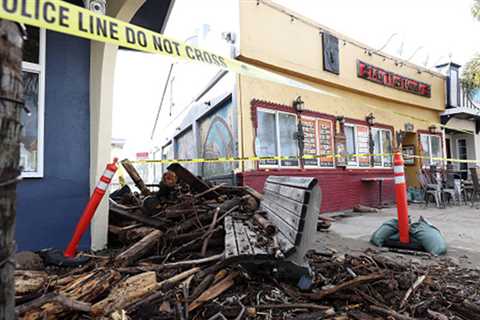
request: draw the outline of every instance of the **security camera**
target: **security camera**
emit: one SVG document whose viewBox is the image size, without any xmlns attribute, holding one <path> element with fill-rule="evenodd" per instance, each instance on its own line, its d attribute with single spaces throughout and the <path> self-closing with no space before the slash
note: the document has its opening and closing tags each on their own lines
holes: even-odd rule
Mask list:
<svg viewBox="0 0 480 320">
<path fill-rule="evenodd" d="M 223 39 L 229 43 L 234 44 L 235 44 L 236 40 L 236 34 L 233 32 L 222 32 L 221 36 L 222 36 Z"/>
<path fill-rule="evenodd" d="M 102 14 L 103 16 L 106 12 L 106 0 L 84 0 L 85 6 L 88 9 L 95 13 Z"/>
</svg>

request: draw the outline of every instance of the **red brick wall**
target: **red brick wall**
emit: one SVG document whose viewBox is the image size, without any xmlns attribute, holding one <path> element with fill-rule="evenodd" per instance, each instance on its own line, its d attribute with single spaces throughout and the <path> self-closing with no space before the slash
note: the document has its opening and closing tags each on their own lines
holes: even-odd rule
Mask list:
<svg viewBox="0 0 480 320">
<path fill-rule="evenodd" d="M 262 193 L 266 178 L 271 175 L 296 176 L 304 176 L 315 177 L 318 179 L 322 194 L 321 213 L 333 212 L 351 209 L 356 205 L 360 204 L 370 206 L 375 206 L 378 202 L 378 197 L 379 187 L 378 182 L 370 182 L 366 183 L 361 181 L 362 178 L 381 177 L 393 177 L 393 170 L 389 169 L 344 169 L 302 170 L 283 169 L 279 170 L 261 170 L 239 173 L 239 181 L 241 185 L 248 185 Z M 383 201 L 394 202 L 394 181 L 385 181 L 383 184 Z"/>
</svg>

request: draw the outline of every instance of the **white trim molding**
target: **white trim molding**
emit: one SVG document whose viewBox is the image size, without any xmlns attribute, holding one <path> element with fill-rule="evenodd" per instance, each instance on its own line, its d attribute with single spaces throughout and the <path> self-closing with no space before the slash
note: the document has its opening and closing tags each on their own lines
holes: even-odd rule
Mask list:
<svg viewBox="0 0 480 320">
<path fill-rule="evenodd" d="M 22 178 L 44 178 L 44 128 L 45 106 L 45 95 L 46 49 L 46 33 L 45 29 L 40 29 L 39 36 L 39 60 L 38 64 L 29 62 L 22 62 L 22 71 L 25 71 L 38 74 L 39 75 L 38 94 L 38 108 L 37 131 L 37 170 L 29 172 L 22 172 Z"/>
</svg>

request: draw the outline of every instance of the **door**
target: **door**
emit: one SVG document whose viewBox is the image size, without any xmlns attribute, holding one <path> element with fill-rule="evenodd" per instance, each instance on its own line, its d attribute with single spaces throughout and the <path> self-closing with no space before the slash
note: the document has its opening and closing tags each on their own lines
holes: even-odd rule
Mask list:
<svg viewBox="0 0 480 320">
<path fill-rule="evenodd" d="M 452 159 L 451 148 L 451 140 L 450 138 L 446 138 L 445 140 L 446 148 L 446 155 L 447 159 Z M 448 161 L 448 164 L 451 164 L 451 161 Z"/>
<path fill-rule="evenodd" d="M 463 160 L 467 160 L 467 150 L 466 139 L 458 139 L 457 141 L 458 159 Z M 466 163 L 459 163 L 459 170 L 461 173 L 462 179 L 467 179 L 468 171 L 468 164 Z"/>
</svg>

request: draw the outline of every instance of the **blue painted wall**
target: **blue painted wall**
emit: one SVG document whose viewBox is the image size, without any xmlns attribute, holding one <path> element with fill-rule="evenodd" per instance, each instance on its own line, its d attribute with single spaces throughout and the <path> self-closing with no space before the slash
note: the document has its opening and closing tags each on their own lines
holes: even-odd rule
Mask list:
<svg viewBox="0 0 480 320">
<path fill-rule="evenodd" d="M 70 239 L 78 219 L 89 197 L 90 132 L 89 97 L 90 42 L 85 40 L 53 32 L 47 32 L 46 65 L 44 160 L 44 178 L 36 179 L 27 178 L 20 182 L 17 189 L 17 245 L 19 250 L 35 250 L 49 247 L 64 248 Z M 88 248 L 90 244 L 90 234 L 85 234 L 80 247 Z"/>
</svg>

